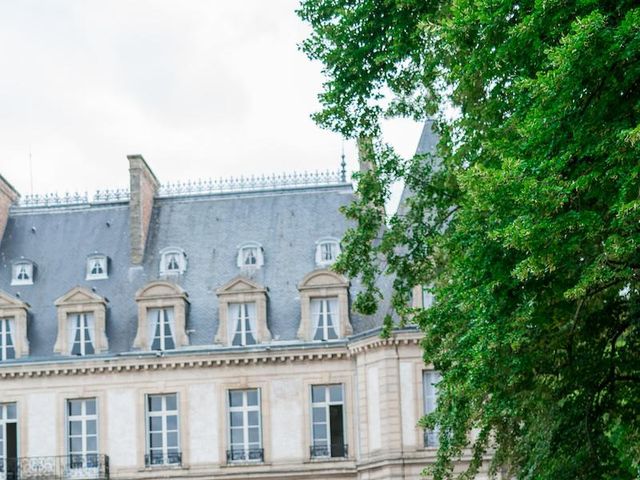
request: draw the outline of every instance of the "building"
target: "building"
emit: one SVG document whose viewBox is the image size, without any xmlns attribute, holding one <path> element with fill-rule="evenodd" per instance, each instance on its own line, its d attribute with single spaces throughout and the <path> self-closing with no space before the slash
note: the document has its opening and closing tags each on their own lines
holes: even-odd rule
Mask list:
<svg viewBox="0 0 640 480">
<path fill-rule="evenodd" d="M 417 330 L 396 330 L 388 340 L 378 337 L 382 316 L 364 317 L 351 311 L 350 302 L 360 286 L 329 270 L 348 224 L 338 210 L 352 200 L 354 192 L 344 172 L 277 176 L 162 186 L 141 156 L 129 156 L 130 190 L 97 192 L 91 200 L 83 196 L 41 196 L 21 198 L 9 182 L 0 176 L 0 479 L 244 479 L 416 479 L 424 466 L 435 457 L 435 436 L 415 426 L 420 417 L 435 402 L 435 373 L 422 362 Z"/>
</svg>

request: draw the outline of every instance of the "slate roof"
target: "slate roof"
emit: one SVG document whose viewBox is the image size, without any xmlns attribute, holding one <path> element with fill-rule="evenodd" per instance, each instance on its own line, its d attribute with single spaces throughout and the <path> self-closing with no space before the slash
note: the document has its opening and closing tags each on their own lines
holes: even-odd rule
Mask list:
<svg viewBox="0 0 640 480">
<path fill-rule="evenodd" d="M 130 260 L 128 202 L 40 208 L 13 208 L 0 247 L 0 288 L 31 305 L 28 323 L 28 336 L 30 343 L 30 360 L 54 357 L 53 348 L 57 333 L 55 300 L 76 286 L 84 286 L 107 298 L 107 331 L 110 355 L 131 351 L 137 327 L 136 291 L 148 282 L 159 278 L 159 252 L 165 247 L 181 247 L 187 254 L 187 271 L 176 280 L 188 292 L 190 304 L 187 320 L 191 346 L 212 346 L 219 319 L 216 289 L 240 274 L 236 261 L 238 245 L 251 240 L 260 243 L 264 249 L 265 264 L 252 279 L 268 288 L 268 324 L 275 341 L 295 341 L 300 318 L 300 305 L 297 285 L 306 274 L 315 269 L 315 241 L 323 237 L 341 237 L 349 225 L 338 208 L 351 202 L 354 194 L 350 183 L 266 191 L 226 193 L 155 199 L 143 265 L 133 266 Z M 35 261 L 36 268 L 34 285 L 11 286 L 11 264 L 22 257 Z M 110 258 L 109 279 L 85 281 L 87 256 L 96 252 L 105 254 Z M 355 334 L 378 327 L 384 312 L 375 317 L 350 316 Z M 350 292 L 352 299 L 359 288 L 353 283 Z"/>
</svg>

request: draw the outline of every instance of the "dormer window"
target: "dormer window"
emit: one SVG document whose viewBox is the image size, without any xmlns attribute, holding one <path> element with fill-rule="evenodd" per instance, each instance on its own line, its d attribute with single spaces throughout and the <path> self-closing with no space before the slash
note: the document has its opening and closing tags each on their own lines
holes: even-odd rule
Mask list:
<svg viewBox="0 0 640 480">
<path fill-rule="evenodd" d="M 242 245 L 239 248 L 237 259 L 237 264 L 240 269 L 259 269 L 264 263 L 264 258 L 262 246 L 255 242 L 250 242 Z"/>
<path fill-rule="evenodd" d="M 12 278 L 11 285 L 28 285 L 33 284 L 33 274 L 34 270 L 33 263 L 29 261 L 20 261 L 13 264 L 12 269 Z"/>
<path fill-rule="evenodd" d="M 80 356 L 91 355 L 95 353 L 93 341 L 95 334 L 95 323 L 93 313 L 82 313 L 72 314 L 68 316 L 69 325 L 67 327 L 70 338 L 68 344 L 70 347 L 70 354 L 74 356 Z"/>
<path fill-rule="evenodd" d="M 87 259 L 86 272 L 86 280 L 91 280 L 108 279 L 108 261 L 106 256 L 100 254 L 90 255 Z"/>
<path fill-rule="evenodd" d="M 335 262 L 340 252 L 339 240 L 333 238 L 324 238 L 316 242 L 316 265 L 322 267 L 329 266 Z"/>
<path fill-rule="evenodd" d="M 324 341 L 338 339 L 337 331 L 339 331 L 338 299 L 336 296 L 331 298 L 319 298 L 311 299 L 310 303 L 312 319 L 314 323 L 314 335 L 313 340 L 317 341 L 319 340 Z"/>
<path fill-rule="evenodd" d="M 160 253 L 160 275 L 166 275 L 181 274 L 186 271 L 186 254 L 182 249 L 175 247 L 171 247 L 162 250 Z"/>
</svg>

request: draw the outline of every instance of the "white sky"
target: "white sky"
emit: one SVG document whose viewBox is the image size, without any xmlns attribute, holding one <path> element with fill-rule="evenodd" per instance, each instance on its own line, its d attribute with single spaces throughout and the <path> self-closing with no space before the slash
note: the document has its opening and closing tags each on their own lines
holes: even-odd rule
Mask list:
<svg viewBox="0 0 640 480">
<path fill-rule="evenodd" d="M 142 153 L 161 182 L 300 170 L 339 169 L 341 138 L 316 126 L 308 116 L 319 108 L 316 96 L 322 88 L 321 64 L 310 62 L 296 46 L 310 31 L 295 14 L 297 0 L 246 0 L 238 1 L 190 0 L 24 0 L 0 2 L 0 171 L 23 195 L 31 193 L 29 154 L 31 150 L 34 193 L 81 191 L 128 186 L 127 154 Z M 409 121 L 396 121 L 385 124 L 384 137 L 406 156 L 414 152 L 422 126 Z M 355 144 L 348 142 L 345 146 L 349 170 L 357 168 Z"/>
</svg>

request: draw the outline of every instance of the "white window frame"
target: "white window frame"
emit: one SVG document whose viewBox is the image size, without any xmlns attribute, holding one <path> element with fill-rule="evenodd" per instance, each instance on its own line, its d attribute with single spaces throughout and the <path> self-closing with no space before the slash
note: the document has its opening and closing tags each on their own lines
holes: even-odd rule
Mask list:
<svg viewBox="0 0 640 480">
<path fill-rule="evenodd" d="M 312 458 L 345 458 L 348 456 L 347 445 L 347 425 L 345 395 L 345 391 L 344 384 L 320 384 L 316 385 L 311 385 L 310 390 L 311 409 L 310 413 L 311 427 L 310 431 L 312 451 Z M 332 457 L 331 431 L 330 422 L 330 407 L 337 405 L 342 406 L 343 447 L 345 447 L 344 456 L 340 456 Z M 325 424 L 326 438 L 325 436 L 326 446 L 321 443 L 316 444 L 315 431 L 315 425 L 321 425 Z M 321 401 L 314 401 L 313 394 L 313 388 L 325 388 L 325 398 Z M 324 422 L 314 422 L 314 408 L 319 409 L 324 408 Z M 331 388 L 340 387 L 341 396 L 340 400 L 331 400 Z M 325 446 L 327 450 L 325 455 L 319 454 L 316 448 L 321 448 Z"/>
<path fill-rule="evenodd" d="M 264 264 L 264 251 L 260 243 L 254 242 L 247 242 L 238 246 L 237 260 L 236 258 L 238 268 L 246 270 L 255 270 L 261 268 Z M 249 249 L 254 251 L 255 263 L 245 264 L 246 253 Z"/>
<path fill-rule="evenodd" d="M 108 256 L 99 254 L 95 254 L 87 257 L 86 268 L 86 280 L 97 280 L 108 279 L 109 274 L 108 269 Z M 98 262 L 101 269 L 102 269 L 102 273 L 92 273 L 94 266 Z"/>
<path fill-rule="evenodd" d="M 0 361 L 12 360 L 16 358 L 15 331 L 15 322 L 14 318 L 9 317 L 7 318 L 0 318 Z M 11 346 L 12 356 L 9 356 L 8 338 L 11 340 Z"/>
<path fill-rule="evenodd" d="M 181 451 L 179 401 L 179 393 L 165 393 L 163 394 L 149 394 L 145 395 L 146 443 L 146 453 L 148 456 L 147 467 L 152 467 L 181 464 Z M 160 449 L 151 447 L 151 418 L 160 418 L 162 427 L 160 431 L 153 431 L 153 433 L 160 433 L 162 437 L 162 446 L 160 450 L 162 457 L 162 462 L 153 462 L 154 449 L 156 451 Z M 150 411 L 150 400 L 153 396 L 161 398 L 161 411 Z M 175 433 L 177 440 L 176 447 L 169 447 L 167 442 L 169 433 Z M 176 429 L 168 430 L 167 420 L 170 416 L 176 416 Z M 175 409 L 167 409 L 167 399 L 172 396 L 175 397 Z"/>
<path fill-rule="evenodd" d="M 256 318 L 257 310 L 256 302 L 243 302 L 239 303 L 228 303 L 229 339 L 229 345 L 233 346 L 244 346 L 257 344 L 257 322 Z M 235 345 L 234 341 L 237 334 L 240 334 L 241 342 L 239 345 Z M 253 341 L 249 343 L 247 341 L 250 335 Z M 240 332 L 237 331 L 238 323 L 240 323 Z M 248 323 L 249 330 L 246 329 Z"/>
<path fill-rule="evenodd" d="M 18 457 L 20 456 L 20 445 L 18 424 L 18 417 L 17 404 L 14 402 L 9 402 L 7 403 L 0 403 L 0 430 L 2 430 L 2 438 L 0 441 L 0 459 L 6 466 L 6 450 L 7 446 L 6 441 L 6 424 L 15 422 L 16 426 L 17 445 L 16 446 Z M 4 479 L 3 472 L 0 472 L 0 478 Z M 12 412 L 11 415 L 10 408 Z"/>
<path fill-rule="evenodd" d="M 164 307 L 147 309 L 147 315 L 150 320 L 148 324 L 149 326 L 149 349 L 153 351 L 160 351 L 175 350 L 177 347 L 175 331 L 176 331 L 175 318 L 175 308 L 172 306 L 168 306 Z M 155 341 L 155 333 L 158 328 L 160 335 L 159 339 L 160 345 L 160 349 L 154 349 L 153 345 Z M 170 337 L 173 344 L 173 348 L 167 348 L 167 342 Z M 157 314 L 156 320 L 152 318 L 152 315 Z M 169 335 L 166 331 L 167 325 L 169 329 Z"/>
<path fill-rule="evenodd" d="M 69 337 L 68 344 L 69 350 L 68 354 L 76 356 L 85 356 L 95 354 L 96 349 L 95 342 L 95 318 L 92 312 L 87 312 L 83 313 L 72 313 L 68 315 L 67 323 L 67 330 Z M 76 333 L 80 328 L 80 354 L 72 354 L 74 348 Z M 87 342 L 91 345 L 93 352 L 87 352 Z M 89 338 L 87 340 L 86 335 L 88 331 Z M 80 321 L 80 325 L 78 326 L 78 320 Z"/>
<path fill-rule="evenodd" d="M 169 247 L 160 251 L 160 258 L 159 275 L 179 275 L 184 273 L 187 268 L 187 260 L 186 253 L 180 247 Z M 169 269 L 168 266 L 169 258 L 174 256 L 178 266 L 178 269 Z"/>
<path fill-rule="evenodd" d="M 324 237 L 326 238 L 319 239 L 316 243 L 316 252 L 315 257 L 316 265 L 320 267 L 326 267 L 332 265 L 340 254 L 341 252 L 340 243 L 338 239 L 331 237 Z M 333 254 L 333 258 L 329 259 L 324 258 L 324 249 L 330 244 Z"/>
<path fill-rule="evenodd" d="M 422 375 L 423 391 L 423 407 L 425 415 L 432 413 L 437 408 L 438 391 L 437 384 L 441 381 L 441 376 L 440 372 L 433 370 L 424 370 Z M 428 448 L 440 446 L 438 437 L 439 433 L 439 427 L 434 429 L 424 429 L 424 446 Z"/>
<path fill-rule="evenodd" d="M 97 398 L 82 398 L 78 399 L 67 399 L 66 406 L 66 447 L 68 462 L 67 466 L 68 474 L 65 478 L 73 478 L 74 476 L 83 477 L 97 471 L 99 467 L 99 436 L 98 403 Z M 76 438 L 80 438 L 82 444 L 80 452 L 73 452 L 71 446 L 71 441 Z M 81 413 L 77 415 L 71 414 L 71 402 L 80 402 L 81 406 Z M 80 434 L 71 434 L 71 422 L 80 422 L 81 428 Z M 90 450 L 87 444 L 90 437 L 95 437 L 95 450 Z M 95 422 L 95 433 L 91 434 L 87 433 L 89 422 Z M 94 402 L 94 413 L 87 413 L 88 409 L 88 402 Z M 73 458 L 80 455 L 81 459 L 79 463 Z"/>
<path fill-rule="evenodd" d="M 264 461 L 262 422 L 261 413 L 261 392 L 259 388 L 250 388 L 248 389 L 233 389 L 227 391 L 227 409 L 228 413 L 227 420 L 228 444 L 230 453 L 227 457 L 230 463 L 244 462 L 259 463 Z M 258 448 L 250 446 L 256 442 L 249 442 L 249 428 L 255 428 L 255 425 L 249 425 L 249 413 L 257 411 L 258 426 Z M 242 415 L 242 424 L 241 426 L 243 439 L 241 444 L 233 442 L 233 438 L 232 431 L 238 427 L 232 425 L 232 417 L 234 413 Z M 242 405 L 238 406 L 231 406 L 231 397 L 232 393 L 240 393 L 242 396 Z M 257 397 L 257 405 L 248 405 L 248 396 L 250 392 L 255 392 Z"/>
<path fill-rule="evenodd" d="M 33 262 L 27 261 L 19 261 L 12 264 L 12 274 L 11 285 L 32 285 L 33 283 L 34 266 Z M 22 273 L 22 268 L 26 268 L 25 273 L 28 277 L 28 279 L 18 278 Z"/>
<path fill-rule="evenodd" d="M 312 297 L 310 301 L 310 306 L 313 324 L 313 330 L 312 341 L 332 341 L 340 338 L 340 329 L 339 300 L 337 296 L 335 297 Z M 330 315 L 333 331 L 336 337 L 337 338 L 329 339 L 329 331 L 328 320 Z M 322 338 L 320 339 L 315 339 L 319 328 L 322 328 Z M 335 306 L 335 311 L 330 311 L 328 307 L 331 305 Z M 316 311 L 315 305 L 319 303 L 320 307 L 318 313 Z M 322 316 L 322 327 L 320 325 L 320 316 Z"/>
</svg>

